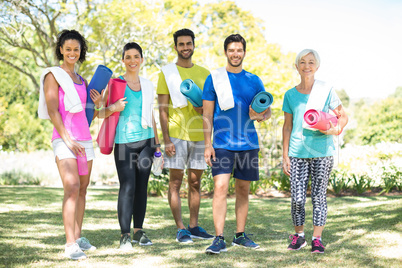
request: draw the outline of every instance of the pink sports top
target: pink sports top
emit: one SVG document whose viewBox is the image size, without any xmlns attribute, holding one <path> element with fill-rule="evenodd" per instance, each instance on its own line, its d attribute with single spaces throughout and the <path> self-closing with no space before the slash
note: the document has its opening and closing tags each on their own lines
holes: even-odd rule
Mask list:
<svg viewBox="0 0 402 268">
<path fill-rule="evenodd" d="M 64 100 L 65 94 L 64 90 L 59 86 L 58 90 L 59 92 L 59 106 L 58 110 L 61 115 L 64 126 L 72 140 L 84 141 L 87 140 L 92 140 L 91 133 L 90 135 L 89 127 L 85 112 L 85 109 L 87 97 L 86 85 L 82 77 L 81 78 L 82 84 L 78 84 L 74 83 L 75 88 L 77 91 L 83 107 L 83 111 L 76 113 L 71 113 L 65 110 Z M 61 138 L 55 127 L 54 126 L 52 138 L 52 141 L 58 138 Z"/>
</svg>

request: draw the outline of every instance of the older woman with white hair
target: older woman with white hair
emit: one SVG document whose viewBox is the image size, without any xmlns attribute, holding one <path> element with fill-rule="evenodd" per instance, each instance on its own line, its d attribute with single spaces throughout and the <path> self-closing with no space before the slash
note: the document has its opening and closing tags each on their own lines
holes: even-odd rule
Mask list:
<svg viewBox="0 0 402 268">
<path fill-rule="evenodd" d="M 311 49 L 305 49 L 297 55 L 295 65 L 301 79 L 301 83 L 285 92 L 282 110 L 284 111 L 283 140 L 283 172 L 290 177 L 291 189 L 291 212 L 295 233 L 289 237 L 292 241 L 288 248 L 290 250 L 299 250 L 307 245 L 304 233 L 306 195 L 309 180 L 311 176 L 311 195 L 313 207 L 313 224 L 314 228 L 312 240 L 312 253 L 324 253 L 324 247 L 321 240 L 322 234 L 327 217 L 327 209 L 326 194 L 329 177 L 333 166 L 333 157 L 335 150 L 333 135 L 339 135 L 348 122 L 348 118 L 334 89 L 324 82 L 315 80 L 314 76 L 320 65 L 320 59 L 318 53 Z M 338 122 L 335 127 L 331 122 L 329 129 L 316 131 L 303 126 L 304 114 L 309 107 L 321 107 L 321 111 L 326 112 L 333 111 L 338 118 Z"/>
</svg>

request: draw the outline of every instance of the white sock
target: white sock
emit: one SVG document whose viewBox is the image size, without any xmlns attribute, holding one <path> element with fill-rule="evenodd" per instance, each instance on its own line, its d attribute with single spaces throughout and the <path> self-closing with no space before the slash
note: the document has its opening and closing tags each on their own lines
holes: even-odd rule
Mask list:
<svg viewBox="0 0 402 268">
<path fill-rule="evenodd" d="M 304 232 L 300 233 L 296 233 L 300 236 L 298 237 L 304 237 L 305 236 Z"/>
<path fill-rule="evenodd" d="M 321 242 L 321 236 L 315 237 L 313 235 L 312 240 L 317 239 L 319 239 Z"/>
</svg>

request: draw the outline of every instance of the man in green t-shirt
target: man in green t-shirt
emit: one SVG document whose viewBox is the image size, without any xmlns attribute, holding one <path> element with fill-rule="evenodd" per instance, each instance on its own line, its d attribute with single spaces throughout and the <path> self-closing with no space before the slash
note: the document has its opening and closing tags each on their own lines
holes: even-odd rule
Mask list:
<svg viewBox="0 0 402 268">
<path fill-rule="evenodd" d="M 186 79 L 192 79 L 198 87 L 202 90 L 206 79 L 210 72 L 206 69 L 191 62 L 194 49 L 194 33 L 188 29 L 181 29 L 174 33 L 174 48 L 177 53 L 177 62 L 163 67 L 159 75 L 157 90 L 160 116 L 160 121 L 165 147 L 165 167 L 169 168 L 170 177 L 168 195 L 169 204 L 178 229 L 176 237 L 176 241 L 183 243 L 193 243 L 192 238 L 206 239 L 210 239 L 214 238 L 202 228 L 198 226 L 198 218 L 200 203 L 200 192 L 201 176 L 206 166 L 204 158 L 204 139 L 203 130 L 202 107 L 195 107 L 185 99 L 184 100 L 179 88 L 182 81 Z M 189 186 L 188 195 L 188 201 L 190 213 L 190 220 L 187 230 L 183 223 L 181 215 L 181 201 L 179 192 L 186 167 L 188 172 L 188 182 Z"/>
</svg>

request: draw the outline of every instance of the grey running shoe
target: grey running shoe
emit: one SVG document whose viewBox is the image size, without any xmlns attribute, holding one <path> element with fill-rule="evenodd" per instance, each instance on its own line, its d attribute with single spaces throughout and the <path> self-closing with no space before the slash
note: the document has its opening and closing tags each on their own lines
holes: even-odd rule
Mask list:
<svg viewBox="0 0 402 268">
<path fill-rule="evenodd" d="M 96 248 L 95 246 L 91 245 L 88 239 L 84 237 L 82 237 L 78 239 L 77 238 L 76 242 L 79 246 L 82 251 L 93 250 L 97 249 Z"/>
<path fill-rule="evenodd" d="M 153 244 L 149 238 L 147 236 L 143 230 L 138 230 L 134 235 L 133 233 L 133 238 L 132 242 L 135 243 L 139 243 L 140 246 L 148 246 Z"/>
<path fill-rule="evenodd" d="M 124 250 L 128 250 L 132 249 L 131 239 L 130 234 L 123 234 L 121 238 L 120 239 L 120 249 Z"/>
<path fill-rule="evenodd" d="M 86 254 L 82 251 L 77 243 L 74 243 L 74 244 L 67 246 L 66 244 L 65 249 L 65 257 L 69 258 L 73 260 L 82 260 L 87 258 Z"/>
</svg>

